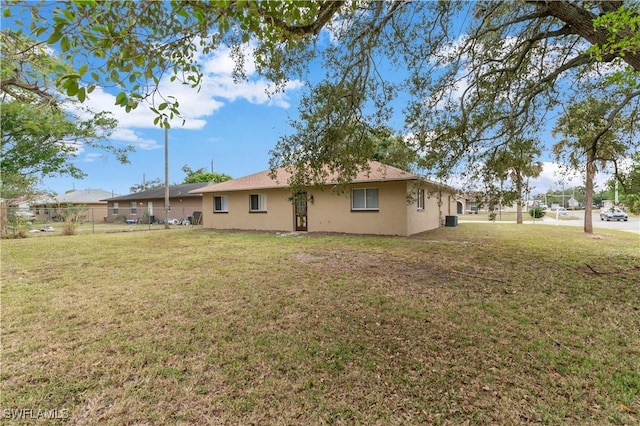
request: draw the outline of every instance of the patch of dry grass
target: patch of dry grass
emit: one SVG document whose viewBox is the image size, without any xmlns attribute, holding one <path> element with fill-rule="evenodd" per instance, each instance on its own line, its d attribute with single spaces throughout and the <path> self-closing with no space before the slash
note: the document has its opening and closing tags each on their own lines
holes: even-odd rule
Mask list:
<svg viewBox="0 0 640 426">
<path fill-rule="evenodd" d="M 7 410 L 67 410 L 70 419 L 57 419 L 68 424 L 176 424 L 416 424 L 508 424 L 531 423 L 558 424 L 640 423 L 640 253 L 637 236 L 613 231 L 593 240 L 575 228 L 504 225 L 490 227 L 465 224 L 409 238 L 361 237 L 334 235 L 283 236 L 255 233 L 222 233 L 197 230 L 42 238 L 2 241 L 2 390 L 0 408 Z"/>
</svg>

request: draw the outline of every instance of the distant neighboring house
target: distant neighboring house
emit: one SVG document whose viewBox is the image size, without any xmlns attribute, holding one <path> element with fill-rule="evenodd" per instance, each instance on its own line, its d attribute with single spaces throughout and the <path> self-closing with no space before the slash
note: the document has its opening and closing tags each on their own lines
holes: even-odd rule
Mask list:
<svg viewBox="0 0 640 426">
<path fill-rule="evenodd" d="M 107 203 L 101 199 L 115 195 L 111 192 L 97 189 L 87 189 L 85 190 L 75 190 L 53 197 L 47 196 L 34 200 L 32 204 L 32 209 L 38 220 L 56 220 L 60 218 L 61 209 L 72 207 L 86 209 L 84 216 L 84 220 L 93 221 L 102 221 L 107 212 Z"/>
<path fill-rule="evenodd" d="M 17 217 L 23 218 L 29 220 L 33 220 L 34 216 L 33 212 L 31 208 L 31 203 L 28 197 L 22 196 L 17 198 L 11 199 L 0 199 L 0 216 L 4 217 L 8 212 L 12 212 Z M 0 221 L 3 222 L 4 219 Z"/>
<path fill-rule="evenodd" d="M 457 205 L 457 214 L 467 214 L 490 213 L 490 201 L 484 194 L 471 192 L 460 194 L 456 197 Z M 498 204 L 494 206 L 495 211 L 512 212 L 517 212 L 517 201 L 514 201 L 509 204 Z M 527 210 L 523 205 L 523 211 Z M 529 202 L 533 202 L 531 199 Z"/>
<path fill-rule="evenodd" d="M 489 203 L 485 196 L 479 193 L 468 192 L 466 193 L 458 194 L 456 198 L 456 208 L 457 214 L 477 214 L 480 212 L 489 212 L 487 207 Z"/>
<path fill-rule="evenodd" d="M 31 207 L 31 203 L 27 197 L 20 197 L 14 199 L 6 200 L 6 203 L 8 207 L 13 208 L 17 210 L 24 211 L 29 211 Z"/>
<path fill-rule="evenodd" d="M 568 206 L 572 209 L 576 209 L 582 207 L 582 203 L 581 203 L 572 196 L 567 202 Z"/>
<path fill-rule="evenodd" d="M 165 186 L 144 191 L 103 199 L 108 205 L 108 214 L 105 214 L 107 221 L 112 221 L 123 214 L 126 220 L 138 220 L 148 223 L 149 218 L 152 223 L 165 220 Z M 202 194 L 189 192 L 204 187 L 209 183 L 195 183 L 191 184 L 169 185 L 169 219 L 186 219 L 194 216 L 195 211 L 197 217 L 202 210 Z"/>
<path fill-rule="evenodd" d="M 229 181 L 213 184 L 192 192 L 202 193 L 203 226 L 207 228 L 222 229 L 329 232 L 407 236 L 440 227 L 446 216 L 455 215 L 456 204 L 453 194 L 453 189 L 420 179 L 417 175 L 371 160 L 370 170 L 360 172 L 349 186 L 347 195 L 340 195 L 331 190 L 337 179 L 329 179 L 322 189 L 309 188 L 293 196 L 288 185 L 290 174 L 283 168 L 276 169 L 276 179 L 271 179 L 269 170 Z"/>
</svg>

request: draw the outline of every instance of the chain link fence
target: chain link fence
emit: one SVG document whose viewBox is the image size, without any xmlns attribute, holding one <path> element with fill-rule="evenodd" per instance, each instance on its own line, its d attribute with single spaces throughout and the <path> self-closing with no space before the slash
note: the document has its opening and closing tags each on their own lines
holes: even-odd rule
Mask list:
<svg viewBox="0 0 640 426">
<path fill-rule="evenodd" d="M 164 210 L 159 215 L 145 208 L 79 207 L 44 207 L 24 209 L 0 206 L 0 222 L 3 237 L 8 238 L 49 235 L 66 235 L 140 231 L 146 231 L 165 228 L 166 219 Z M 182 217 L 174 216 L 169 212 L 168 224 L 174 226 L 192 226 L 201 224 L 202 216 L 200 211 L 193 211 L 190 216 Z"/>
</svg>

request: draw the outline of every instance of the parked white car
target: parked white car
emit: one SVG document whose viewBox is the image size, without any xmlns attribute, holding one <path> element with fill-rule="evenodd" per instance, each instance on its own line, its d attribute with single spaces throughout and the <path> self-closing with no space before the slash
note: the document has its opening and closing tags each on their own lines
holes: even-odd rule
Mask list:
<svg viewBox="0 0 640 426">
<path fill-rule="evenodd" d="M 601 211 L 600 216 L 601 220 L 611 221 L 612 220 L 621 221 L 619 220 L 628 221 L 628 216 L 622 209 L 612 207 L 608 209 Z"/>
</svg>

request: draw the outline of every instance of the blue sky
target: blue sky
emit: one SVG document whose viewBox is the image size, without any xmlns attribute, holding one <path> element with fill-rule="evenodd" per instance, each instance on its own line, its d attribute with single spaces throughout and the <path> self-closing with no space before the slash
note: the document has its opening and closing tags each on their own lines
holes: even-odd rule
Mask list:
<svg viewBox="0 0 640 426">
<path fill-rule="evenodd" d="M 210 170 L 213 162 L 214 171 L 239 177 L 268 168 L 269 150 L 273 148 L 279 137 L 292 131 L 288 121 L 297 114 L 297 105 L 303 89 L 303 81 L 294 80 L 289 83 L 286 92 L 269 97 L 265 92 L 269 83 L 257 75 L 250 65 L 248 71 L 248 81 L 236 84 L 231 75 L 233 63 L 224 49 L 203 62 L 205 77 L 200 92 L 185 85 L 162 82 L 162 94 L 175 96 L 179 100 L 181 113 L 187 122 L 175 119 L 169 132 L 169 183 L 181 183 L 185 176 L 181 169 L 185 164 L 194 169 L 203 168 Z M 129 155 L 130 163 L 124 165 L 101 152 L 85 149 L 78 153 L 76 163 L 88 176 L 81 181 L 66 177 L 46 178 L 44 184 L 46 188 L 57 193 L 62 193 L 70 189 L 100 189 L 126 195 L 132 185 L 141 183 L 144 175 L 147 180 L 161 178 L 164 182 L 164 130 L 153 125 L 154 114 L 143 104 L 129 114 L 115 104 L 115 95 L 99 88 L 91 94 L 85 104 L 94 110 L 110 110 L 120 122 L 110 141 L 117 146 L 133 145 L 137 151 Z"/>
<path fill-rule="evenodd" d="M 298 115 L 297 106 L 304 89 L 304 82 L 297 80 L 291 81 L 284 93 L 269 97 L 265 92 L 269 83 L 258 75 L 249 66 L 247 82 L 234 83 L 231 75 L 232 61 L 225 51 L 220 51 L 203 64 L 206 71 L 202 89 L 198 91 L 188 86 L 177 84 L 163 83 L 162 94 L 175 96 L 179 100 L 181 112 L 186 120 L 183 126 L 181 120 L 175 120 L 169 132 L 169 183 L 181 183 L 185 175 L 181 170 L 185 164 L 194 169 L 203 168 L 214 171 L 228 174 L 235 178 L 268 169 L 269 153 L 280 137 L 293 132 L 289 122 Z M 133 145 L 137 150 L 129 155 L 130 163 L 124 165 L 102 152 L 86 149 L 78 153 L 76 163 L 88 176 L 79 181 L 68 177 L 45 178 L 44 188 L 59 194 L 72 189 L 100 189 L 118 194 L 127 194 L 131 186 L 141 183 L 144 177 L 148 180 L 159 178 L 164 182 L 164 130 L 153 125 L 154 114 L 143 104 L 129 114 L 115 104 L 115 95 L 98 88 L 85 103 L 93 109 L 111 111 L 119 121 L 119 126 L 110 141 L 116 146 Z M 560 189 L 557 165 L 547 161 L 542 176 L 533 182 L 537 192 L 543 192 L 550 188 Z M 565 179 L 566 186 L 583 185 L 579 180 Z M 603 174 L 599 179 L 601 186 L 606 178 Z M 455 179 L 448 183 L 457 187 Z"/>
<path fill-rule="evenodd" d="M 200 92 L 180 83 L 170 84 L 166 78 L 160 84 L 162 94 L 174 96 L 179 100 L 181 112 L 186 121 L 175 120 L 169 133 L 169 183 L 181 183 L 185 176 L 181 169 L 185 164 L 194 169 L 203 168 L 230 175 L 235 178 L 267 169 L 269 160 L 269 150 L 273 148 L 280 137 L 293 132 L 289 124 L 290 120 L 297 117 L 297 107 L 304 89 L 304 81 L 291 80 L 285 91 L 270 97 L 264 92 L 270 84 L 258 75 L 250 61 L 245 68 L 248 81 L 235 84 L 232 76 L 233 62 L 226 50 L 222 49 L 201 60 L 205 75 Z M 68 177 L 52 177 L 43 179 L 43 188 L 58 194 L 74 189 L 99 189 L 119 194 L 128 194 L 131 186 L 142 183 L 143 178 L 164 180 L 164 130 L 153 125 L 154 114 L 143 104 L 129 114 L 115 104 L 115 92 L 97 88 L 84 103 L 95 111 L 111 111 L 120 123 L 109 141 L 116 146 L 133 145 L 137 150 L 129 155 L 130 164 L 120 164 L 116 159 L 101 152 L 86 148 L 79 151 L 75 162 L 88 176 L 79 181 Z M 558 165 L 546 160 L 542 176 L 531 183 L 535 193 L 560 188 L 560 177 L 557 173 Z M 582 185 L 581 179 L 564 178 L 565 187 Z M 322 71 L 318 65 L 310 64 L 310 76 L 318 77 Z M 608 176 L 601 174 L 596 180 L 601 188 Z M 459 186 L 453 178 L 448 184 Z M 396 110 L 402 111 L 402 104 Z"/>
</svg>

